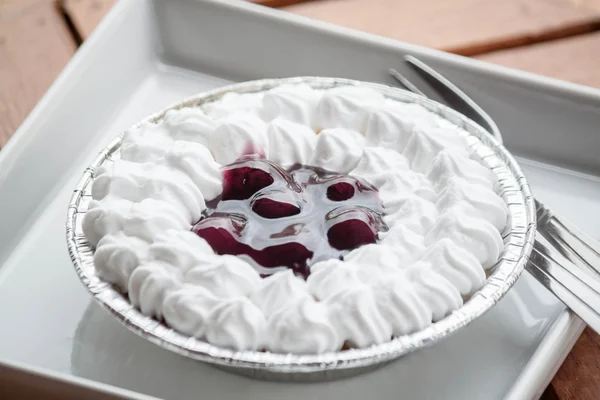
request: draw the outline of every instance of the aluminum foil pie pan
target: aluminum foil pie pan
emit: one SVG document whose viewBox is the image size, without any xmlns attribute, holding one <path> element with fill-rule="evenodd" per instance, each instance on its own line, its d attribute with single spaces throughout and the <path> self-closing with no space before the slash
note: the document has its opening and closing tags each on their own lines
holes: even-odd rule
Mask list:
<svg viewBox="0 0 600 400">
<path fill-rule="evenodd" d="M 95 170 L 108 161 L 119 157 L 122 136 L 117 138 L 101 152 L 86 170 L 76 187 L 69 205 L 66 226 L 66 236 L 70 255 L 76 271 L 83 283 L 99 303 L 128 328 L 140 336 L 168 350 L 242 374 L 262 379 L 294 381 L 321 381 L 351 376 L 374 369 L 403 355 L 434 343 L 468 324 L 493 307 L 514 284 L 526 265 L 534 243 L 536 228 L 534 199 L 525 176 L 510 153 L 481 127 L 461 114 L 443 105 L 403 90 L 382 85 L 338 78 L 299 77 L 282 79 L 271 79 L 239 83 L 196 95 L 148 117 L 136 124 L 160 121 L 168 110 L 186 107 L 198 107 L 217 100 L 229 92 L 247 93 L 265 91 L 282 84 L 305 83 L 315 88 L 324 89 L 344 85 L 362 85 L 378 90 L 388 98 L 405 103 L 416 103 L 464 129 L 468 134 L 468 141 L 472 149 L 498 178 L 502 196 L 508 205 L 509 219 L 503 235 L 505 246 L 501 258 L 490 274 L 485 285 L 458 309 L 443 319 L 418 332 L 396 338 L 386 343 L 369 347 L 315 355 L 278 354 L 254 351 L 233 351 L 178 333 L 161 322 L 144 315 L 131 305 L 127 297 L 112 285 L 98 277 L 93 262 L 93 249 L 84 235 L 81 223 L 91 199 L 91 185 Z"/>
</svg>

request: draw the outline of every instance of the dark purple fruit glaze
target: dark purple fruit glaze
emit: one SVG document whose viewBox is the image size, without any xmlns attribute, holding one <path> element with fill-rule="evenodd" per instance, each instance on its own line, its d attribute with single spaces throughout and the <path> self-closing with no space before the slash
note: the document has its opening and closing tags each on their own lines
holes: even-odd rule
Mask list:
<svg viewBox="0 0 600 400">
<path fill-rule="evenodd" d="M 295 165 L 287 169 L 265 159 L 254 156 L 245 156 L 223 168 L 223 190 L 220 196 L 207 202 L 207 208 L 199 222 L 191 230 L 207 241 L 216 253 L 241 256 L 252 262 L 263 276 L 288 268 L 292 269 L 296 275 L 306 278 L 310 273 L 309 266 L 316 262 L 334 258 L 341 258 L 351 250 L 363 245 L 376 242 L 379 231 L 386 229 L 381 217 L 383 212 L 382 202 L 375 187 L 354 177 L 335 173 L 311 166 Z"/>
</svg>

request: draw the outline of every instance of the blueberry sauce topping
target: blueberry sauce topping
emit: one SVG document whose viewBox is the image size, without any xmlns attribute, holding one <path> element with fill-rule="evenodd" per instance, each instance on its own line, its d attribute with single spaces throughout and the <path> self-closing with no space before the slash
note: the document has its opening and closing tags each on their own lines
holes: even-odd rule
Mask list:
<svg viewBox="0 0 600 400">
<path fill-rule="evenodd" d="M 306 278 L 310 273 L 309 266 L 316 262 L 334 258 L 341 258 L 351 250 L 363 245 L 376 242 L 378 232 L 386 229 L 382 220 L 383 206 L 376 188 L 366 182 L 348 175 L 342 175 L 311 166 L 295 165 L 287 169 L 265 159 L 254 156 L 245 156 L 223 168 L 223 190 L 220 196 L 207 202 L 207 208 L 200 219 L 191 230 L 206 240 L 217 254 L 228 254 L 240 256 L 253 264 L 263 276 L 272 274 L 282 269 L 291 268 L 295 274 Z"/>
<path fill-rule="evenodd" d="M 333 201 L 344 201 L 350 199 L 354 196 L 355 191 L 354 187 L 351 183 L 345 182 L 341 182 L 332 184 L 328 187 L 326 192 L 327 198 Z"/>
</svg>

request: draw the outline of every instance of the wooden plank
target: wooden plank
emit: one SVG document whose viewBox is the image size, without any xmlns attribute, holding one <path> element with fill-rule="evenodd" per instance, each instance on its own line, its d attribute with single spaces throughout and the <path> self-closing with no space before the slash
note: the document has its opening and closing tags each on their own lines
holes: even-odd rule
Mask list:
<svg viewBox="0 0 600 400">
<path fill-rule="evenodd" d="M 586 85 L 600 88 L 600 31 L 584 35 L 512 49 L 499 51 L 477 56 L 479 59 L 506 66 Z"/>
<path fill-rule="evenodd" d="M 600 396 L 600 336 L 588 328 L 586 328 L 576 345 L 570 353 L 554 378 L 552 384 L 556 393 L 561 400 L 597 400 Z"/>
<path fill-rule="evenodd" d="M 76 46 L 54 2 L 41 1 L 18 10 L 0 14 L 0 149 L 31 110 L 72 56 Z"/>
<path fill-rule="evenodd" d="M 600 9 L 600 1 L 598 0 L 570 0 L 572 1 L 590 8 L 596 9 Z"/>
<path fill-rule="evenodd" d="M 77 31 L 81 39 L 85 40 L 92 32 L 105 15 L 112 7 L 117 0 L 62 0 L 62 7 L 66 15 L 70 18 L 71 22 Z"/>
<path fill-rule="evenodd" d="M 454 0 L 450 1 L 428 0 L 417 1 L 407 0 L 321 0 L 284 7 L 285 11 L 404 41 L 466 55 L 478 54 L 493 50 L 531 43 L 593 30 L 600 26 L 600 0 L 586 0 L 582 2 L 578 0 Z"/>
<path fill-rule="evenodd" d="M 45 1 L 52 1 L 50 0 L 0 0 L 0 10 L 1 16 L 4 16 L 6 12 L 17 10 L 20 10 L 29 5 L 36 2 Z"/>
</svg>

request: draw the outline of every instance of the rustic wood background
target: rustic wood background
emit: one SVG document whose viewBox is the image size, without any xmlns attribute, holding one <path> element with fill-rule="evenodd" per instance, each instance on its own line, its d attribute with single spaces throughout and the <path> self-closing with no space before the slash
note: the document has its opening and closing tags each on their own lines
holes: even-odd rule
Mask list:
<svg viewBox="0 0 600 400">
<path fill-rule="evenodd" d="M 301 15 L 400 40 L 473 57 L 494 63 L 594 87 L 600 87 L 600 0 L 317 0 L 309 1 L 287 0 L 256 0 L 255 2 Z M 4 145 L 82 43 L 92 32 L 117 0 L 0 0 L 0 148 Z M 600 337 L 587 328 L 543 395 L 542 399 L 571 399 L 594 400 L 600 398 Z M 42 387 L 19 392 L 19 388 L 13 385 L 9 397 L 0 398 L 23 398 L 47 398 L 48 392 Z M 60 398 L 75 398 L 63 393 Z"/>
</svg>

